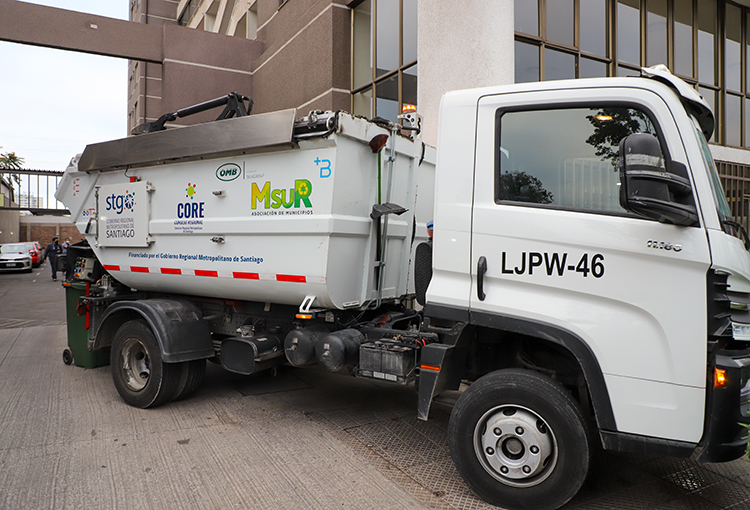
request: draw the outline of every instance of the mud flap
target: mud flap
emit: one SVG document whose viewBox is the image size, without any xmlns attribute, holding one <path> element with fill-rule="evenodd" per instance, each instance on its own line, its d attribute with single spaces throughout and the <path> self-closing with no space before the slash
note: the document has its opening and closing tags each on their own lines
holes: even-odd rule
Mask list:
<svg viewBox="0 0 750 510">
<path fill-rule="evenodd" d="M 454 346 L 436 343 L 427 345 L 421 349 L 418 401 L 418 419 L 427 421 L 433 398 L 449 387 L 449 383 L 455 378 L 450 376 L 455 372 L 453 368 L 452 357 Z"/>
</svg>

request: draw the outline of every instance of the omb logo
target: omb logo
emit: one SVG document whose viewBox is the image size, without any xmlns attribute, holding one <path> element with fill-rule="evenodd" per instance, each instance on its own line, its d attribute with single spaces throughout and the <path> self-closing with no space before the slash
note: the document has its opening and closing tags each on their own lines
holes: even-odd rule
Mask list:
<svg viewBox="0 0 750 510">
<path fill-rule="evenodd" d="M 216 171 L 216 176 L 219 180 L 224 181 L 231 181 L 237 179 L 241 173 L 241 167 L 234 163 L 228 163 L 220 166 Z"/>
</svg>

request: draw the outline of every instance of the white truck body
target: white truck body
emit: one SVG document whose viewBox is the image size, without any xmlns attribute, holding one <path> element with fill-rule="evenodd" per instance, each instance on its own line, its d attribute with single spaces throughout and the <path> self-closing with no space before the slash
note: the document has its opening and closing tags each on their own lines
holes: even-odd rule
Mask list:
<svg viewBox="0 0 750 510">
<path fill-rule="evenodd" d="M 586 478 L 594 441 L 609 450 L 686 456 L 701 448 L 700 460 L 719 462 L 741 457 L 748 439 L 739 424 L 750 422 L 750 238 L 732 218 L 706 141 L 713 129 L 713 116 L 705 101 L 690 87 L 659 67 L 644 70 L 644 77 L 559 81 L 450 92 L 442 100 L 437 152 L 419 142 L 417 117 L 407 117 L 406 126 L 380 125 L 339 112 L 295 121 L 291 110 L 145 134 L 92 146 L 68 168 L 56 195 L 67 206 L 89 245 L 71 250 L 91 285 L 82 301 L 91 314 L 90 350 L 111 347 L 114 383 L 126 403 L 146 408 L 185 396 L 197 387 L 209 358 L 236 373 L 249 374 L 283 362 L 300 367 L 316 363 L 331 371 L 404 384 L 418 382 L 418 417 L 427 419 L 434 396 L 470 382 L 454 407 L 449 426 L 449 446 L 460 475 L 481 498 L 507 508 L 555 509 L 572 498 Z M 427 223 L 434 218 L 434 240 L 428 240 Z"/>
<path fill-rule="evenodd" d="M 124 284 L 140 290 L 167 290 L 183 294 L 299 305 L 305 301 L 308 308 L 361 308 L 377 298 L 391 300 L 413 293 L 412 237 L 415 224 L 419 241 L 427 238 L 425 223 L 432 218 L 434 179 L 434 150 L 428 149 L 422 160 L 422 146 L 405 137 L 396 137 L 392 152 L 386 148 L 385 160 L 393 155 L 394 163 L 381 162 L 382 188 L 390 181 L 389 201 L 409 209 L 403 215 L 390 217 L 382 290 L 378 297 L 374 283 L 378 241 L 370 215 L 373 204 L 378 203 L 378 158 L 367 144 L 375 135 L 388 133 L 385 129 L 347 115 L 340 116 L 340 131 L 328 137 L 299 141 L 299 149 L 266 147 L 264 152 L 188 161 L 156 162 L 136 168 L 86 172 L 71 166 L 62 180 L 56 195 L 69 206 L 74 222 L 86 237 L 107 271 Z M 219 132 L 232 119 L 214 123 L 211 128 Z M 288 144 L 295 114 L 288 115 Z"/>
</svg>

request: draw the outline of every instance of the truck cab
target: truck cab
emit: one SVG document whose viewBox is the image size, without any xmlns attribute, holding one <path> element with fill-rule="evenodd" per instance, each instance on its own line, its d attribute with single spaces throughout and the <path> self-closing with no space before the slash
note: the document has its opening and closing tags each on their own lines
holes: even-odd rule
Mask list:
<svg viewBox="0 0 750 510">
<path fill-rule="evenodd" d="M 553 485 L 566 442 L 575 441 L 546 419 L 548 410 L 532 406 L 513 389 L 524 384 L 524 374 L 544 374 L 572 394 L 594 439 L 608 449 L 688 456 L 701 445 L 703 461 L 727 461 L 741 456 L 746 440 L 739 422 L 750 424 L 750 261 L 745 230 L 732 220 L 708 144 L 714 125 L 709 107 L 697 92 L 661 68 L 650 68 L 640 77 L 545 82 L 447 93 L 442 102 L 437 161 L 433 276 L 427 292 L 425 316 L 466 322 L 470 327 L 454 349 L 463 360 L 463 378 L 474 382 L 459 400 L 451 420 L 453 457 L 466 482 L 486 499 L 501 504 L 542 504 L 542 499 L 515 500 L 518 489 Z M 522 429 L 525 421 L 552 431 L 546 466 L 533 461 L 540 437 L 506 430 Z M 559 478 L 561 493 L 573 482 Z M 497 374 L 507 371 L 512 377 L 497 379 Z"/>
</svg>

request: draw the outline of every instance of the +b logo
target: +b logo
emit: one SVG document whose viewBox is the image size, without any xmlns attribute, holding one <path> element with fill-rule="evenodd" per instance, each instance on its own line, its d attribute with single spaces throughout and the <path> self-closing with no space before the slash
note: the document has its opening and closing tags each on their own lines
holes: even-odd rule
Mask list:
<svg viewBox="0 0 750 510">
<path fill-rule="evenodd" d="M 325 178 L 330 177 L 332 172 L 331 167 L 331 161 L 327 159 L 321 159 L 316 157 L 314 163 L 319 167 L 320 171 L 320 177 Z"/>
</svg>

